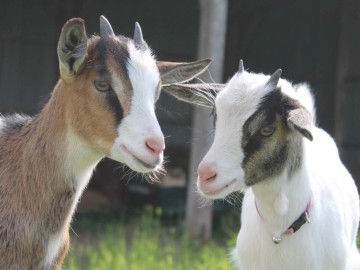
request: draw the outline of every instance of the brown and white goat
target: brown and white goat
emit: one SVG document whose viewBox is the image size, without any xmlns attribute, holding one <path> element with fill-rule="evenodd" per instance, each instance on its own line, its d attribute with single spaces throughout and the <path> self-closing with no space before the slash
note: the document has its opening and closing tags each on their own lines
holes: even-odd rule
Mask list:
<svg viewBox="0 0 360 270">
<path fill-rule="evenodd" d="M 115 35 L 109 22 L 102 16 L 100 20 L 100 35 L 87 38 L 83 19 L 71 19 L 63 27 L 58 44 L 58 53 L 61 76 L 53 91 L 50 99 L 39 114 L 34 117 L 16 115 L 0 118 L 0 270 L 48 269 L 60 269 L 69 246 L 69 225 L 77 203 L 97 163 L 105 156 L 125 164 L 137 172 L 145 173 L 157 170 L 163 161 L 164 139 L 154 111 L 154 105 L 159 96 L 162 85 L 168 87 L 174 83 L 181 83 L 189 80 L 206 70 L 210 61 L 206 60 L 190 63 L 157 62 L 142 36 L 140 25 L 135 25 L 134 39 Z"/>
</svg>

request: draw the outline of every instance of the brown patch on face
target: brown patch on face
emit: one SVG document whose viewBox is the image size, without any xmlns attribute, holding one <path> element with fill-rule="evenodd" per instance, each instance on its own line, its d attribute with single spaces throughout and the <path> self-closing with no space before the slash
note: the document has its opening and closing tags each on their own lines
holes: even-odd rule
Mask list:
<svg viewBox="0 0 360 270">
<path fill-rule="evenodd" d="M 96 70 L 92 69 L 84 72 L 83 76 L 75 81 L 64 90 L 67 108 L 66 113 L 72 129 L 84 139 L 89 142 L 89 145 L 94 145 L 97 149 L 99 151 L 106 155 L 110 154 L 111 149 L 117 136 L 116 121 L 114 114 L 108 106 L 106 98 L 107 93 L 103 93 L 96 90 L 93 83 L 97 78 Z"/>
<path fill-rule="evenodd" d="M 131 83 L 126 70 L 127 59 L 128 55 L 126 41 L 116 38 L 110 38 L 102 39 L 98 37 L 93 37 L 89 42 L 88 47 L 89 47 L 86 61 L 87 65 L 82 72 L 74 82 L 67 84 L 66 94 L 67 98 L 66 103 L 68 107 L 67 113 L 72 127 L 76 133 L 81 135 L 90 145 L 94 145 L 102 154 L 109 155 L 114 142 L 118 135 L 117 128 L 122 118 L 130 114 L 133 91 Z M 106 81 L 112 88 L 105 92 L 98 91 L 94 85 L 94 81 Z M 113 76 L 117 79 L 112 82 Z M 122 83 L 117 83 L 116 80 Z"/>
</svg>

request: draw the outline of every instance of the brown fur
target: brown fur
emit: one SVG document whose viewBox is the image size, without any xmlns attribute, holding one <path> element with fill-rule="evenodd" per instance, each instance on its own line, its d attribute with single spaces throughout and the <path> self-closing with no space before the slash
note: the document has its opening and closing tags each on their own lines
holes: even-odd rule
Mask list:
<svg viewBox="0 0 360 270">
<path fill-rule="evenodd" d="M 72 206 L 76 203 L 75 198 L 76 188 L 71 171 L 65 161 L 66 153 L 69 146 L 67 137 L 72 133 L 76 133 L 89 147 L 103 156 L 109 154 L 112 145 L 117 135 L 114 114 L 107 106 L 104 93 L 99 92 L 94 89 L 93 82 L 98 76 L 94 68 L 86 68 L 78 78 L 71 82 L 66 82 L 60 79 L 53 92 L 49 101 L 40 114 L 32 118 L 27 118 L 15 128 L 6 128 L 7 122 L 11 123 L 14 120 L 5 120 L 5 127 L 1 129 L 0 145 L 0 269 L 42 269 L 41 265 L 47 251 L 47 243 L 50 236 L 61 231 L 65 234 L 62 247 L 51 269 L 59 269 L 67 252 L 69 244 L 68 230 Z M 125 101 L 123 106 L 128 108 L 130 101 Z M 97 59 L 96 55 L 88 55 L 88 58 Z"/>
<path fill-rule="evenodd" d="M 37 269 L 45 255 L 47 242 L 50 235 L 58 231 L 65 226 L 64 222 L 68 213 L 69 207 L 74 197 L 74 187 L 64 186 L 64 179 L 68 178 L 60 157 L 64 155 L 65 143 L 65 114 L 63 110 L 55 105 L 60 100 L 56 92 L 42 113 L 36 117 L 25 121 L 23 126 L 18 130 L 9 130 L 0 137 L 1 154 L 0 163 L 0 188 L 1 192 L 0 201 L 0 269 L 12 269 L 17 267 L 21 269 Z"/>
<path fill-rule="evenodd" d="M 117 126 L 122 117 L 126 117 L 130 112 L 132 93 L 132 88 L 126 69 L 128 53 L 126 47 L 129 39 L 122 37 L 93 37 L 87 40 L 83 19 L 72 19 L 67 22 L 63 28 L 58 45 L 61 77 L 54 89 L 50 99 L 41 112 L 35 117 L 14 116 L 0 119 L 0 270 L 53 270 L 60 269 L 69 248 L 69 227 L 77 202 L 91 175 L 93 169 L 101 158 L 109 155 L 117 135 Z M 126 89 L 122 93 L 97 91 L 93 81 L 104 81 L 111 84 L 109 73 L 118 75 Z M 181 67 L 185 64 L 179 64 L 179 74 L 183 74 L 179 82 L 189 79 L 202 72 L 209 66 L 209 60 L 193 62 L 194 68 L 188 63 L 182 73 Z M 168 73 L 178 65 L 163 65 L 162 69 L 167 75 L 168 80 L 176 82 Z M 49 248 L 49 243 L 58 243 L 57 248 Z"/>
</svg>

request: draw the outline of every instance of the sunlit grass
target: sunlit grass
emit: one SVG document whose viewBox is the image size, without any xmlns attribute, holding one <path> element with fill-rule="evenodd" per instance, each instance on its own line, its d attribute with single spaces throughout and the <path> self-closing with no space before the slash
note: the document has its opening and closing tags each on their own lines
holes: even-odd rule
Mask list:
<svg viewBox="0 0 360 270">
<path fill-rule="evenodd" d="M 124 218 L 105 223 L 100 220 L 84 218 L 77 221 L 74 229 L 79 235 L 72 235 L 72 246 L 63 269 L 72 270 L 167 270 L 233 270 L 228 257 L 229 250 L 235 246 L 235 241 L 239 226 L 231 215 L 221 219 L 218 225 L 217 233 L 214 237 L 216 240 L 203 243 L 198 240 L 189 238 L 185 233 L 180 223 L 173 225 L 163 225 L 160 219 L 160 210 L 154 212 L 148 209 L 138 218 L 134 218 L 130 221 Z M 360 239 L 358 235 L 357 242 L 360 248 Z"/>
<path fill-rule="evenodd" d="M 161 224 L 160 216 L 151 214 L 147 211 L 141 217 L 130 222 L 118 221 L 113 221 L 104 225 L 94 223 L 90 224 L 89 221 L 84 220 L 80 227 L 90 227 L 91 231 L 85 236 L 72 236 L 72 247 L 63 269 L 76 270 L 115 270 L 119 269 L 132 270 L 143 270 L 147 269 L 156 270 L 166 269 L 179 270 L 191 269 L 192 270 L 204 269 L 211 270 L 229 270 L 233 269 L 229 261 L 228 256 L 229 248 L 227 243 L 234 242 L 235 232 L 231 234 L 224 236 L 227 239 L 222 239 L 222 243 L 211 241 L 203 243 L 198 240 L 190 239 L 179 225 L 175 226 L 165 226 Z"/>
</svg>

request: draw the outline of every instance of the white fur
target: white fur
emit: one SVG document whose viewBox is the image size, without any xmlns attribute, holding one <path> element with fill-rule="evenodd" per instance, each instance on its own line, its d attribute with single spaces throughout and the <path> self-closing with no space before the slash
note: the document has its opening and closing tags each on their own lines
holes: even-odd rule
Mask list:
<svg viewBox="0 0 360 270">
<path fill-rule="evenodd" d="M 70 223 L 71 219 L 79 200 L 89 181 L 96 166 L 104 156 L 97 152 L 92 148 L 83 140 L 73 132 L 69 132 L 67 137 L 68 145 L 68 152 L 67 150 L 68 157 L 66 158 L 67 164 L 66 163 L 67 172 L 75 178 L 69 178 L 69 182 L 67 184 L 74 187 L 76 191 L 74 200 L 70 211 L 65 224 Z"/>
<path fill-rule="evenodd" d="M 47 253 L 45 258 L 43 262 L 43 266 L 45 269 L 51 266 L 53 263 L 58 254 L 60 249 L 63 244 L 63 238 L 62 231 L 59 233 L 57 233 L 51 236 L 48 241 Z"/>
<path fill-rule="evenodd" d="M 287 197 L 284 193 L 285 192 L 280 191 L 276 199 L 275 200 L 274 206 L 277 214 L 280 216 L 281 216 L 285 215 L 288 211 L 289 205 L 289 201 Z"/>
<path fill-rule="evenodd" d="M 133 93 L 130 114 L 122 119 L 121 123 L 118 128 L 118 137 L 115 142 L 111 152 L 111 157 L 117 160 L 122 161 L 126 160 L 126 164 L 131 168 L 137 171 L 141 171 L 145 172 L 149 170 L 137 162 L 132 156 L 133 155 L 147 163 L 151 164 L 156 161 L 146 148 L 145 140 L 151 137 L 163 142 L 164 138 L 155 114 L 154 107 L 156 90 L 160 79 L 160 75 L 154 58 L 149 49 L 145 50 L 138 50 L 131 41 L 128 43 L 129 55 L 129 61 L 127 65 L 129 77 L 133 88 Z M 115 87 L 117 92 L 121 91 L 121 84 L 117 78 L 113 75 L 113 82 L 119 87 Z M 122 151 L 122 146 L 126 146 L 129 151 Z M 158 157 L 162 162 L 162 154 Z"/>
<path fill-rule="evenodd" d="M 66 184 L 75 188 L 76 192 L 72 205 L 67 217 L 64 221 L 64 225 L 70 223 L 76 207 L 81 196 L 88 183 L 94 169 L 103 156 L 95 152 L 88 145 L 73 132 L 70 132 L 67 137 L 68 148 L 67 153 L 66 163 L 65 165 L 70 176 L 72 175 L 75 178 L 69 177 L 69 180 Z M 56 258 L 63 244 L 64 238 L 63 234 L 65 230 L 62 228 L 59 233 L 50 236 L 47 245 L 47 254 L 42 264 L 45 269 L 53 264 L 54 259 Z"/>
<path fill-rule="evenodd" d="M 271 179 L 267 179 L 246 189 L 242 206 L 241 227 L 238 237 L 236 247 L 232 254 L 238 269 L 245 270 L 348 270 L 360 269 L 360 259 L 356 244 L 356 236 L 359 218 L 359 198 L 354 181 L 340 160 L 337 148 L 332 138 L 322 129 L 314 127 L 312 132 L 314 139 L 312 143 L 303 137 L 303 158 L 301 167 L 289 178 L 287 167 L 280 175 Z M 217 123 L 213 144 L 201 163 L 214 164 L 217 176 L 209 185 L 215 190 L 224 187 L 219 194 L 203 194 L 211 198 L 223 198 L 230 193 L 246 188 L 244 182 L 244 173 L 241 167 L 244 156 L 240 143 L 242 136 L 242 127 L 249 116 L 255 112 L 262 98 L 269 91 L 263 87 L 269 77 L 261 74 L 253 74 L 244 72 L 240 75 L 236 74 L 216 99 Z M 287 95 L 298 100 L 315 116 L 315 109 L 311 94 L 305 85 L 295 88 L 288 82 L 281 79 L 278 84 Z M 310 216 L 311 224 L 304 224 L 294 235 L 282 235 L 287 229 L 304 211 L 311 198 Z M 272 236 L 280 236 L 284 239 L 277 245 L 273 243 Z M 225 185 L 232 179 L 236 179 L 236 183 L 228 187 Z"/>
<path fill-rule="evenodd" d="M 358 201 L 358 195 L 353 180 L 339 160 L 336 147 L 329 135 L 317 127 L 314 133 L 314 142 L 305 142 L 304 149 L 306 153 L 304 160 L 305 164 L 295 176 L 288 181 L 285 176 L 277 180 L 282 184 L 273 181 L 259 184 L 245 192 L 242 210 L 242 225 L 237 241 L 236 252 L 238 260 L 239 269 L 245 270 L 254 269 L 258 270 L 265 269 L 269 270 L 276 269 L 305 269 L 309 270 L 336 269 L 360 269 L 359 263 L 353 266 L 352 262 L 358 263 L 359 257 L 355 242 L 359 216 Z M 311 223 L 303 225 L 301 229 L 293 235 L 283 236 L 283 241 L 277 246 L 272 241 L 272 235 L 278 235 L 285 231 L 290 224 L 303 212 L 310 197 L 312 197 L 312 203 L 310 213 Z M 277 192 L 285 188 L 289 201 L 288 215 L 283 216 L 278 215 L 270 203 L 275 200 Z M 262 216 L 264 220 L 260 219 L 254 204 L 255 197 Z"/>
</svg>

